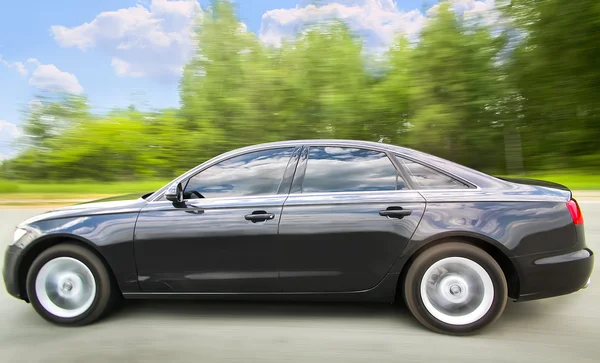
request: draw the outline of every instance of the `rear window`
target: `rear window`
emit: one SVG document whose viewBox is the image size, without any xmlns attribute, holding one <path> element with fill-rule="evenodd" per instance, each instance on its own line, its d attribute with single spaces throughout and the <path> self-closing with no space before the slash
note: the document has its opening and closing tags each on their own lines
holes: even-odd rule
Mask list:
<svg viewBox="0 0 600 363">
<path fill-rule="evenodd" d="M 411 160 L 396 156 L 396 158 L 404 164 L 405 168 L 408 172 L 409 176 L 415 184 L 418 189 L 468 189 L 469 186 L 451 177 L 432 168 Z"/>
</svg>

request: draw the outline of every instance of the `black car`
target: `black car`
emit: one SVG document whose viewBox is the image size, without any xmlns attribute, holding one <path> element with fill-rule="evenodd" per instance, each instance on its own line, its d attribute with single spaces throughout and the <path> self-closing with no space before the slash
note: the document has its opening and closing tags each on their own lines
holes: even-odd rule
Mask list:
<svg viewBox="0 0 600 363">
<path fill-rule="evenodd" d="M 444 333 L 459 334 L 474 332 L 499 318 L 509 298 L 520 302 L 571 293 L 586 287 L 593 268 L 593 252 L 586 247 L 582 213 L 570 190 L 560 185 L 529 180 L 502 180 L 422 152 L 381 143 L 337 140 L 304 140 L 264 144 L 231 151 L 199 165 L 156 192 L 129 200 L 108 200 L 62 208 L 32 218 L 19 225 L 6 252 L 3 276 L 9 294 L 31 303 L 38 313 L 51 322 L 69 325 L 83 325 L 98 319 L 122 298 L 244 298 L 391 302 L 402 298 L 415 317 L 428 328 Z"/>
</svg>

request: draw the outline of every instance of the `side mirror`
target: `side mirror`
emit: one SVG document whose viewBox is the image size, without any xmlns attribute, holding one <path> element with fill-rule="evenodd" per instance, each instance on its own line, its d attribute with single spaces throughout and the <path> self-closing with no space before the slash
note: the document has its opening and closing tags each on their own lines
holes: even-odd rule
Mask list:
<svg viewBox="0 0 600 363">
<path fill-rule="evenodd" d="M 170 185 L 165 194 L 165 196 L 167 200 L 180 203 L 184 201 L 183 187 L 181 182 L 177 182 L 179 183 L 174 183 Z"/>
</svg>

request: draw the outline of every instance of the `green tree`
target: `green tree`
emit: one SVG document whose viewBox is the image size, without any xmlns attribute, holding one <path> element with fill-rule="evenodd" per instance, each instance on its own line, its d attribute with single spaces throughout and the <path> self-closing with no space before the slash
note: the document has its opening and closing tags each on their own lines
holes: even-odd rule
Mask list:
<svg viewBox="0 0 600 363">
<path fill-rule="evenodd" d="M 142 111 L 133 106 L 93 115 L 85 97 L 70 95 L 45 95 L 24 116 L 24 149 L 16 158 L 3 162 L 0 171 L 3 177 L 45 180 L 82 178 L 107 179 L 136 179 L 154 177 L 172 177 L 220 153 L 240 146 L 284 139 L 324 138 L 379 139 L 420 149 L 485 171 L 517 173 L 555 168 L 584 168 L 596 171 L 600 164 L 598 141 L 600 134 L 598 86 L 600 82 L 600 71 L 595 62 L 599 57 L 600 7 L 592 0 L 565 3 L 557 0 L 516 0 L 501 5 L 501 21 L 492 26 L 458 16 L 445 1 L 430 16 L 416 43 L 400 36 L 387 53 L 372 58 L 360 40 L 342 20 L 320 21 L 305 27 L 298 35 L 277 48 L 266 46 L 238 21 L 232 1 L 213 0 L 211 8 L 198 19 L 195 55 L 185 67 L 180 84 L 181 109 Z"/>
<path fill-rule="evenodd" d="M 414 53 L 414 49 L 406 37 L 400 36 L 384 57 L 383 64 L 383 75 L 372 82 L 371 91 L 367 93 L 369 108 L 368 114 L 371 116 L 369 120 L 374 136 L 383 137 L 386 142 L 397 144 L 407 143 L 406 133 L 410 124 L 410 118 L 414 110 L 412 106 L 413 96 L 411 92 L 415 76 L 412 64 Z"/>
<path fill-rule="evenodd" d="M 600 154 L 597 141 L 600 136 L 599 99 L 600 71 L 596 61 L 600 58 L 600 7 L 598 1 L 588 0 L 569 2 L 554 0 L 513 0 L 503 4 L 502 9 L 506 15 L 514 20 L 514 25 L 525 37 L 518 45 L 511 57 L 510 76 L 518 86 L 523 102 L 525 151 L 529 169 L 549 168 L 553 169 L 577 166 L 597 169 L 600 165 Z"/>
<path fill-rule="evenodd" d="M 304 31 L 293 44 L 281 49 L 283 83 L 287 98 L 281 106 L 286 112 L 286 118 L 282 120 L 287 125 L 286 129 L 292 132 L 286 135 L 291 138 L 330 138 L 368 138 L 369 131 L 366 112 L 368 79 L 365 68 L 365 61 L 361 42 L 353 35 L 345 24 L 336 21 L 328 23 L 311 26 Z"/>
<path fill-rule="evenodd" d="M 412 125 L 409 134 L 409 143 L 415 147 L 428 151 L 455 161 L 479 167 L 499 163 L 493 156 L 489 141 L 496 139 L 493 123 L 498 121 L 489 107 L 504 97 L 503 72 L 497 63 L 499 54 L 505 45 L 504 36 L 493 36 L 489 28 L 480 24 L 459 19 L 446 2 L 440 4 L 432 18 L 422 31 L 419 41 L 415 47 L 410 64 L 412 76 L 410 92 L 412 109 L 410 121 Z"/>
<path fill-rule="evenodd" d="M 224 151 L 228 147 L 251 143 L 261 131 L 259 125 L 248 124 L 246 117 L 252 106 L 247 97 L 250 90 L 246 89 L 245 74 L 248 66 L 247 62 L 253 58 L 257 40 L 247 33 L 235 16 L 233 5 L 227 1 L 213 1 L 212 7 L 202 16 L 197 37 L 198 48 L 192 60 L 186 65 L 181 83 L 181 92 L 182 114 L 188 122 L 185 126 L 203 137 L 203 145 L 197 144 L 191 146 L 200 146 L 208 153 Z"/>
</svg>

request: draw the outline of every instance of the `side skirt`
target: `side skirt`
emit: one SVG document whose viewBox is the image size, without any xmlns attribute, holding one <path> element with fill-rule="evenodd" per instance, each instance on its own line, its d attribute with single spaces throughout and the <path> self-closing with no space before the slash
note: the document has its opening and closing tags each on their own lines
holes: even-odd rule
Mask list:
<svg viewBox="0 0 600 363">
<path fill-rule="evenodd" d="M 333 301 L 356 302 L 379 302 L 394 303 L 396 296 L 396 290 L 399 274 L 395 273 L 390 273 L 376 286 L 372 289 L 360 291 L 338 292 L 333 293 L 325 292 L 307 292 L 291 293 L 285 292 L 265 293 L 261 292 L 255 293 L 224 293 L 220 292 L 216 293 L 206 292 L 136 292 L 123 293 L 124 298 L 129 299 L 188 299 L 211 300 L 244 300 L 299 301 Z"/>
</svg>

